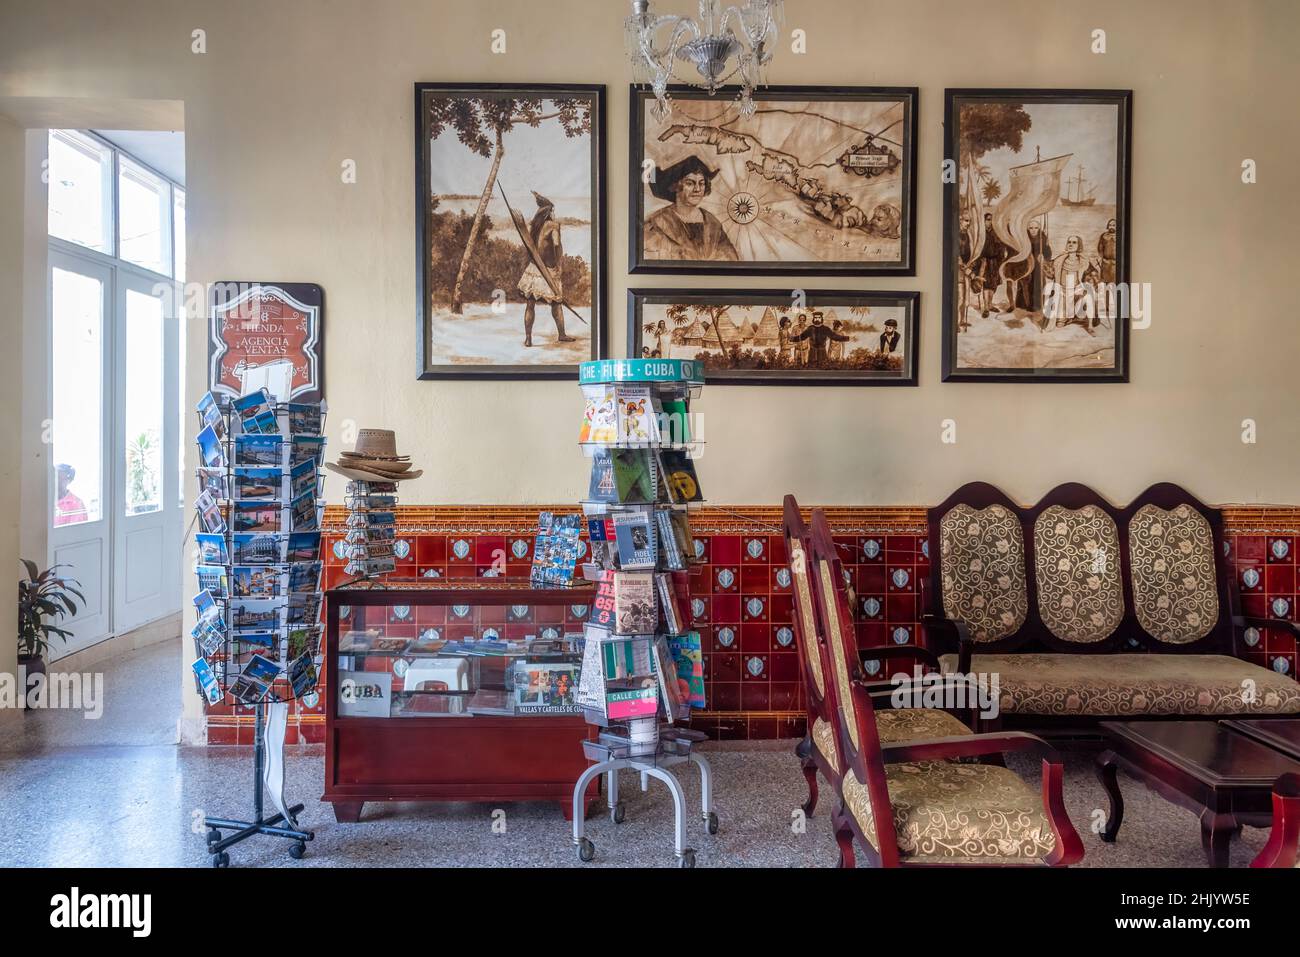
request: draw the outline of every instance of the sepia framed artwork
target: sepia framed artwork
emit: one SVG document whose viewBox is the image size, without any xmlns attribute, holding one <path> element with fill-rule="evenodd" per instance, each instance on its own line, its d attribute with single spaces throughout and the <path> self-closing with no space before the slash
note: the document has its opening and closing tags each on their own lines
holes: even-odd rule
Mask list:
<svg viewBox="0 0 1300 957">
<path fill-rule="evenodd" d="M 417 361 L 418 378 L 575 378 L 580 362 L 606 357 L 605 184 L 604 85 L 563 84 L 416 83 L 415 94 L 417 299 L 419 306 Z"/>
<path fill-rule="evenodd" d="M 882 385 L 915 386 L 917 382 L 919 292 L 843 290 L 725 290 L 628 289 L 628 357 L 690 359 L 703 363 L 707 384 L 761 385 Z"/>
<path fill-rule="evenodd" d="M 1129 326 L 1138 291 L 1129 285 L 1129 251 L 1132 90 L 948 89 L 945 95 L 943 381 L 1127 382 L 1129 377 Z"/>
<path fill-rule="evenodd" d="M 909 87 L 769 86 L 753 92 L 754 114 L 743 116 L 734 88 L 722 88 L 716 95 L 688 86 L 670 86 L 672 110 L 663 120 L 657 118 L 656 99 L 648 89 L 631 87 L 629 272 L 719 275 L 776 274 L 837 275 L 915 275 L 917 88 Z"/>
</svg>

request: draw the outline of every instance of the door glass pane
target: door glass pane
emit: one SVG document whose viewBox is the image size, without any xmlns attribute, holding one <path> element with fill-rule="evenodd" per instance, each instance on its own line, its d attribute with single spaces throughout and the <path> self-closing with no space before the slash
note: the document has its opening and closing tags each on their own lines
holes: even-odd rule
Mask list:
<svg viewBox="0 0 1300 957">
<path fill-rule="evenodd" d="M 126 292 L 125 449 L 126 473 L 125 498 L 125 514 L 131 515 L 155 511 L 161 507 L 164 377 L 163 303 L 159 298 L 132 290 Z"/>
<path fill-rule="evenodd" d="M 170 274 L 170 239 L 168 225 L 170 218 L 169 188 L 167 182 L 121 155 L 119 161 L 118 199 L 119 205 L 119 258 L 159 273 Z"/>
<path fill-rule="evenodd" d="M 179 282 L 185 282 L 186 257 L 185 233 L 186 221 L 185 191 L 177 187 L 173 187 L 173 196 L 174 278 Z"/>
<path fill-rule="evenodd" d="M 52 271 L 53 431 L 53 456 L 56 474 L 56 489 L 53 524 L 57 526 L 100 520 L 103 482 L 102 403 L 103 284 L 97 279 L 55 267 Z"/>
<path fill-rule="evenodd" d="M 48 145 L 48 230 L 49 234 L 111 255 L 111 214 L 110 210 L 111 150 L 90 138 L 71 130 L 50 130 Z"/>
</svg>

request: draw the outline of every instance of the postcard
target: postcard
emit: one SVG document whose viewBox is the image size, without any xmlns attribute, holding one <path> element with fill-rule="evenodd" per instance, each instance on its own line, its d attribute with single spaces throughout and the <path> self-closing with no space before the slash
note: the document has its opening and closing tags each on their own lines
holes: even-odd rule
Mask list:
<svg viewBox="0 0 1300 957">
<path fill-rule="evenodd" d="M 210 491 L 206 489 L 198 494 L 195 502 L 199 517 L 201 526 L 204 532 L 214 534 L 223 534 L 227 528 L 220 504 Z"/>
<path fill-rule="evenodd" d="M 276 567 L 236 565 L 231 567 L 232 591 L 235 597 L 254 598 L 273 598 L 280 594 L 281 575 Z"/>
<path fill-rule="evenodd" d="M 288 590 L 293 593 L 302 592 L 313 592 L 318 588 L 322 566 L 320 562 L 311 562 L 290 566 L 288 577 Z"/>
<path fill-rule="evenodd" d="M 243 503 L 237 502 L 232 505 L 232 522 L 234 530 L 238 533 L 255 532 L 278 532 L 280 528 L 281 509 L 278 504 L 268 505 L 256 503 Z"/>
<path fill-rule="evenodd" d="M 320 435 L 322 422 L 322 410 L 318 404 L 289 403 L 284 407 L 287 412 L 288 431 L 294 435 L 306 434 L 311 435 Z"/>
<path fill-rule="evenodd" d="M 314 561 L 319 557 L 321 535 L 320 531 L 299 532 L 295 531 L 289 534 L 287 542 L 287 549 L 285 560 L 291 562 Z"/>
<path fill-rule="evenodd" d="M 192 665 L 201 692 L 210 704 L 215 705 L 221 702 L 223 695 L 220 686 L 207 661 L 203 658 L 199 658 Z"/>
<path fill-rule="evenodd" d="M 198 621 L 206 621 L 221 620 L 221 609 L 210 592 L 204 590 L 193 598 L 193 603 L 196 609 Z"/>
<path fill-rule="evenodd" d="M 317 683 L 317 671 L 311 656 L 305 654 L 291 660 L 288 670 L 288 677 L 295 697 L 300 697 L 314 688 Z"/>
<path fill-rule="evenodd" d="M 279 627 L 279 612 L 283 602 L 279 599 L 241 599 L 235 598 L 230 601 L 230 623 L 232 628 L 241 631 L 263 631 Z"/>
<path fill-rule="evenodd" d="M 195 469 L 199 484 L 198 489 L 200 493 L 207 492 L 215 499 L 225 499 L 229 497 L 226 480 L 226 471 L 224 467 L 216 469 L 201 468 Z"/>
<path fill-rule="evenodd" d="M 228 597 L 229 592 L 225 567 L 221 565 L 196 565 L 195 570 L 196 578 L 201 589 L 215 599 L 222 599 Z"/>
<path fill-rule="evenodd" d="M 236 564 L 246 565 L 275 563 L 281 561 L 281 537 L 273 533 L 243 533 L 233 535 L 231 539 L 232 560 Z"/>
<path fill-rule="evenodd" d="M 197 408 L 204 426 L 210 426 L 219 438 L 224 438 L 225 430 L 225 421 L 220 401 L 212 392 L 206 392 L 198 403 Z"/>
<path fill-rule="evenodd" d="M 295 499 L 306 491 L 316 492 L 318 480 L 317 464 L 315 458 L 310 458 L 291 467 L 290 496 Z"/>
<path fill-rule="evenodd" d="M 196 542 L 198 546 L 200 563 L 207 564 L 222 565 L 227 564 L 229 560 L 227 547 L 224 535 L 208 533 L 196 533 Z"/>
<path fill-rule="evenodd" d="M 192 636 L 205 656 L 215 655 L 224 646 L 226 639 L 224 622 L 218 617 L 198 621 L 192 630 Z"/>
<path fill-rule="evenodd" d="M 322 461 L 323 450 L 325 445 L 325 437 L 317 435 L 294 435 L 291 439 L 291 464 L 296 465 L 308 459 L 314 459 L 318 462 Z"/>
<path fill-rule="evenodd" d="M 314 656 L 319 652 L 319 642 L 320 628 L 300 627 L 289 630 L 287 641 L 288 656 L 291 660 L 305 655 Z"/>
<path fill-rule="evenodd" d="M 280 466 L 282 457 L 283 439 L 277 435 L 244 434 L 235 437 L 234 461 L 236 465 L 270 467 Z"/>
<path fill-rule="evenodd" d="M 239 414 L 242 432 L 256 434 L 278 434 L 279 430 L 273 405 L 269 393 L 265 388 L 232 400 L 232 408 Z"/>
<path fill-rule="evenodd" d="M 317 528 L 319 515 L 316 505 L 316 497 L 314 488 L 294 499 L 291 505 L 292 527 L 293 531 L 313 531 Z"/>
<path fill-rule="evenodd" d="M 213 427 L 209 425 L 204 427 L 198 434 L 197 438 L 200 454 L 201 463 L 205 468 L 216 469 L 225 468 L 225 454 L 221 438 Z"/>
<path fill-rule="evenodd" d="M 265 501 L 276 500 L 281 498 L 283 474 L 280 469 L 271 467 L 246 467 L 238 466 L 233 469 L 234 499 L 246 501 L 257 500 Z"/>
</svg>

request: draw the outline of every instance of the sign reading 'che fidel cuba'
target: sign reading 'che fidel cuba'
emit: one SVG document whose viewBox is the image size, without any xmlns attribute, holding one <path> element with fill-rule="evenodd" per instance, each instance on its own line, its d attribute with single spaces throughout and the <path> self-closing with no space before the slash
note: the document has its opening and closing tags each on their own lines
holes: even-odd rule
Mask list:
<svg viewBox="0 0 1300 957">
<path fill-rule="evenodd" d="M 614 382 L 675 382 L 684 381 L 694 384 L 704 384 L 704 369 L 696 360 L 666 359 L 618 359 L 583 362 L 580 366 L 580 384 L 592 384 Z"/>
</svg>

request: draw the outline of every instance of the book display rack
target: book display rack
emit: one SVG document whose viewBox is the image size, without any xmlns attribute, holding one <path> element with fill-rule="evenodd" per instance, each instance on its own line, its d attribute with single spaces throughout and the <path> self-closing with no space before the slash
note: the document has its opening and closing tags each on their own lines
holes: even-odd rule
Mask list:
<svg viewBox="0 0 1300 957">
<path fill-rule="evenodd" d="M 251 822 L 205 817 L 207 843 L 214 867 L 229 866 L 228 848 L 258 833 L 292 840 L 290 856 L 301 859 L 312 833 L 298 829 L 294 817 L 304 806 L 285 808 L 268 818 L 264 812 L 264 771 L 267 759 L 266 706 L 316 693 L 321 646 L 320 471 L 324 443 L 322 403 L 277 403 L 265 389 L 230 400 L 207 393 L 198 405 L 200 465 L 198 497 L 196 624 L 192 631 L 197 656 L 192 667 L 200 694 L 213 706 L 229 698 L 256 709 L 254 818 Z"/>
<path fill-rule="evenodd" d="M 590 782 L 604 775 L 611 821 L 619 825 L 626 813 L 619 799 L 619 770 L 637 771 L 644 791 L 651 777 L 664 782 L 673 797 L 675 816 L 674 852 L 681 867 L 695 866 L 695 850 L 686 846 L 684 792 L 670 767 L 692 762 L 701 774 L 702 818 L 710 835 L 720 827 L 712 804 L 711 773 L 707 760 L 692 749 L 705 735 L 681 726 L 704 701 L 700 635 L 689 628 L 691 566 L 695 559 L 689 519 L 690 506 L 703 501 L 693 457 L 700 447 L 689 409 L 703 386 L 703 369 L 691 360 L 650 360 L 589 361 L 579 367 L 585 407 L 579 442 L 593 464 L 584 511 L 591 547 L 581 573 L 598 587 L 586 629 L 577 698 L 587 722 L 602 729 L 596 739 L 582 744 L 590 765 L 577 780 L 574 791 L 573 840 L 580 861 L 592 861 L 595 851 L 578 808 Z"/>
</svg>

